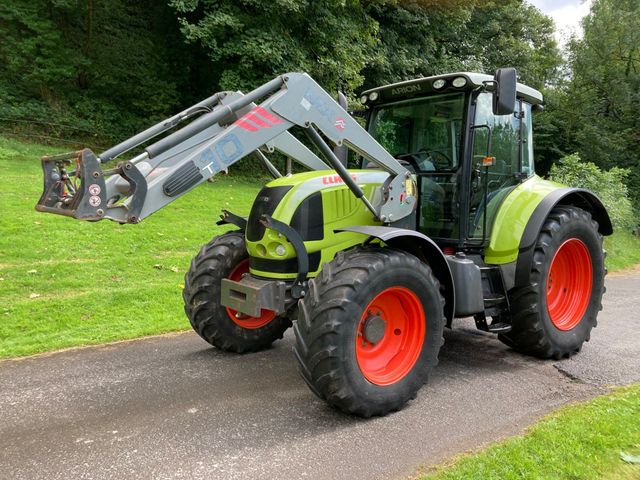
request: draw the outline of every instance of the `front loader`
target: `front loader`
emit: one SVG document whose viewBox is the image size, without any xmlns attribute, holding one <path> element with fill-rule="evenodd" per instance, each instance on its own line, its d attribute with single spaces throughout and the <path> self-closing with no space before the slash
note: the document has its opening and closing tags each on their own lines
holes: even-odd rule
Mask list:
<svg viewBox="0 0 640 480">
<path fill-rule="evenodd" d="M 215 237 L 192 259 L 183 290 L 185 311 L 194 330 L 207 342 L 225 351 L 241 353 L 266 349 L 295 322 L 295 355 L 303 378 L 315 394 L 343 411 L 362 416 L 383 415 L 401 408 L 420 390 L 437 361 L 445 327 L 452 328 L 455 318 L 474 317 L 477 328 L 492 333 L 515 350 L 543 358 L 564 358 L 577 353 L 595 325 L 604 289 L 605 270 L 601 236 L 613 233 L 610 219 L 600 200 L 588 190 L 564 187 L 534 175 L 531 113 L 542 106 L 542 94 L 517 82 L 515 69 L 499 69 L 494 77 L 473 73 L 454 73 L 387 85 L 362 93 L 361 102 L 367 107 L 365 128 L 305 73 L 284 74 L 249 93 L 221 92 L 97 155 L 88 150 L 43 158 L 44 190 L 36 209 L 90 221 L 108 219 L 121 223 L 137 223 L 206 180 L 249 155 L 256 155 L 275 178 L 259 191 L 247 219 L 224 210 L 218 223 L 230 225 L 229 232 Z M 276 150 L 307 168 L 304 173 L 282 176 L 267 157 Z M 105 164 L 135 148 L 143 152 L 106 170 Z M 293 128 L 306 133 L 313 151 L 289 132 Z"/>
</svg>

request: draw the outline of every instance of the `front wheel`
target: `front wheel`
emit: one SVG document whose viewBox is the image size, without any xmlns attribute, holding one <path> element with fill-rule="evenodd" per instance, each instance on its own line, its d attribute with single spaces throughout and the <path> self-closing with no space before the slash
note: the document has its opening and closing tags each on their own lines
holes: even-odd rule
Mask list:
<svg viewBox="0 0 640 480">
<path fill-rule="evenodd" d="M 383 415 L 399 409 L 416 394 L 437 362 L 438 353 L 443 341 L 442 334 L 444 326 L 443 300 L 438 282 L 427 265 L 408 253 L 388 248 L 367 248 L 341 253 L 331 262 L 325 265 L 320 275 L 311 281 L 308 295 L 299 302 L 299 319 L 294 329 L 296 336 L 295 353 L 300 365 L 301 374 L 313 392 L 333 406 L 343 411 L 365 417 Z"/>
<path fill-rule="evenodd" d="M 268 347 L 276 340 L 282 338 L 285 330 L 292 325 L 287 317 L 277 316 L 273 311 L 263 310 L 259 317 L 251 317 L 221 305 L 221 281 L 225 278 L 237 281 L 245 274 L 249 272 L 249 260 L 242 232 L 234 231 L 215 237 L 201 249 L 197 256 L 193 258 L 191 265 L 185 277 L 185 286 L 183 292 L 185 311 L 194 330 L 205 340 L 212 345 L 222 350 L 240 353 L 259 351 Z"/>
<path fill-rule="evenodd" d="M 604 290 L 605 267 L 601 236 L 598 232 L 598 225 L 587 212 L 577 207 L 561 206 L 552 210 L 542 229 L 536 244 L 531 272 L 528 284 L 509 292 L 513 324 L 511 332 L 499 336 L 501 341 L 519 351 L 542 358 L 558 359 L 571 356 L 580 350 L 584 342 L 589 340 L 592 328 L 596 326 L 598 313 L 602 308 L 601 301 Z"/>
</svg>

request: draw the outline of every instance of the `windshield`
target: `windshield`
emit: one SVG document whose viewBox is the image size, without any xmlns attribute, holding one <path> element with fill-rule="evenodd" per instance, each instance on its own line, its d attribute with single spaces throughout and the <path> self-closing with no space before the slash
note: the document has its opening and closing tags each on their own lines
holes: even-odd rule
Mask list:
<svg viewBox="0 0 640 480">
<path fill-rule="evenodd" d="M 388 151 L 396 158 L 408 161 L 419 172 L 451 171 L 458 168 L 461 145 L 465 97 L 464 93 L 453 93 L 403 101 L 382 106 L 374 110 L 369 130 L 372 136 Z"/>
</svg>

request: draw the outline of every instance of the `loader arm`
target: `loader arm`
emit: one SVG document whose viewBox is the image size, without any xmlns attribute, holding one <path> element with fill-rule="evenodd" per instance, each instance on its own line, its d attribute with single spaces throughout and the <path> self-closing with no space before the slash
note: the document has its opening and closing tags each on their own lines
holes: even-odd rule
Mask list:
<svg viewBox="0 0 640 480">
<path fill-rule="evenodd" d="M 245 95 L 237 92 L 218 94 L 96 156 L 89 150 L 53 157 L 43 157 L 44 192 L 35 209 L 86 220 L 98 220 L 106 218 L 122 223 L 137 223 L 194 188 L 214 175 L 258 150 L 269 152 L 277 150 L 312 170 L 322 170 L 330 168 L 288 131 L 295 126 L 304 129 L 326 159 L 356 196 L 362 200 L 376 218 L 387 223 L 409 216 L 415 208 L 415 184 L 411 174 L 372 137 L 323 89 L 305 73 L 290 73 L 278 77 Z M 373 206 L 319 133 L 334 144 L 347 147 L 389 173 L 379 204 Z M 112 170 L 102 170 L 102 164 L 168 130 L 195 112 L 204 112 L 188 125 L 147 146 L 141 154 L 131 160 L 120 161 Z M 67 167 L 75 163 L 75 169 L 67 173 Z"/>
</svg>

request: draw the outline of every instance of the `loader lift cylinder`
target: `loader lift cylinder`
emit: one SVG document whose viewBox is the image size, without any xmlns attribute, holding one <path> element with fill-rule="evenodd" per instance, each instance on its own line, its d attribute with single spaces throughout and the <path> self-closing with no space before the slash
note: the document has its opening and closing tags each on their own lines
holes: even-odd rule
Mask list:
<svg viewBox="0 0 640 480">
<path fill-rule="evenodd" d="M 307 135 L 317 147 L 318 147 L 332 167 L 333 167 L 344 182 L 356 197 L 356 198 L 361 199 L 366 206 L 373 214 L 376 219 L 378 218 L 378 214 L 376 210 L 366 197 L 362 189 L 357 184 L 351 176 L 343 164 L 321 137 L 314 127 L 311 124 L 306 130 Z"/>
<path fill-rule="evenodd" d="M 98 156 L 101 163 L 107 162 L 166 131 L 174 127 L 192 116 L 204 110 L 208 112 L 219 103 L 225 94 L 219 92 L 179 113 L 169 118 L 164 120 L 105 151 Z"/>
<path fill-rule="evenodd" d="M 279 89 L 284 83 L 283 77 L 279 76 L 252 91 L 240 98 L 210 113 L 204 115 L 185 127 L 149 146 L 145 149 L 150 159 L 170 149 L 231 115 L 236 111 L 249 105 L 260 98 Z"/>
</svg>

